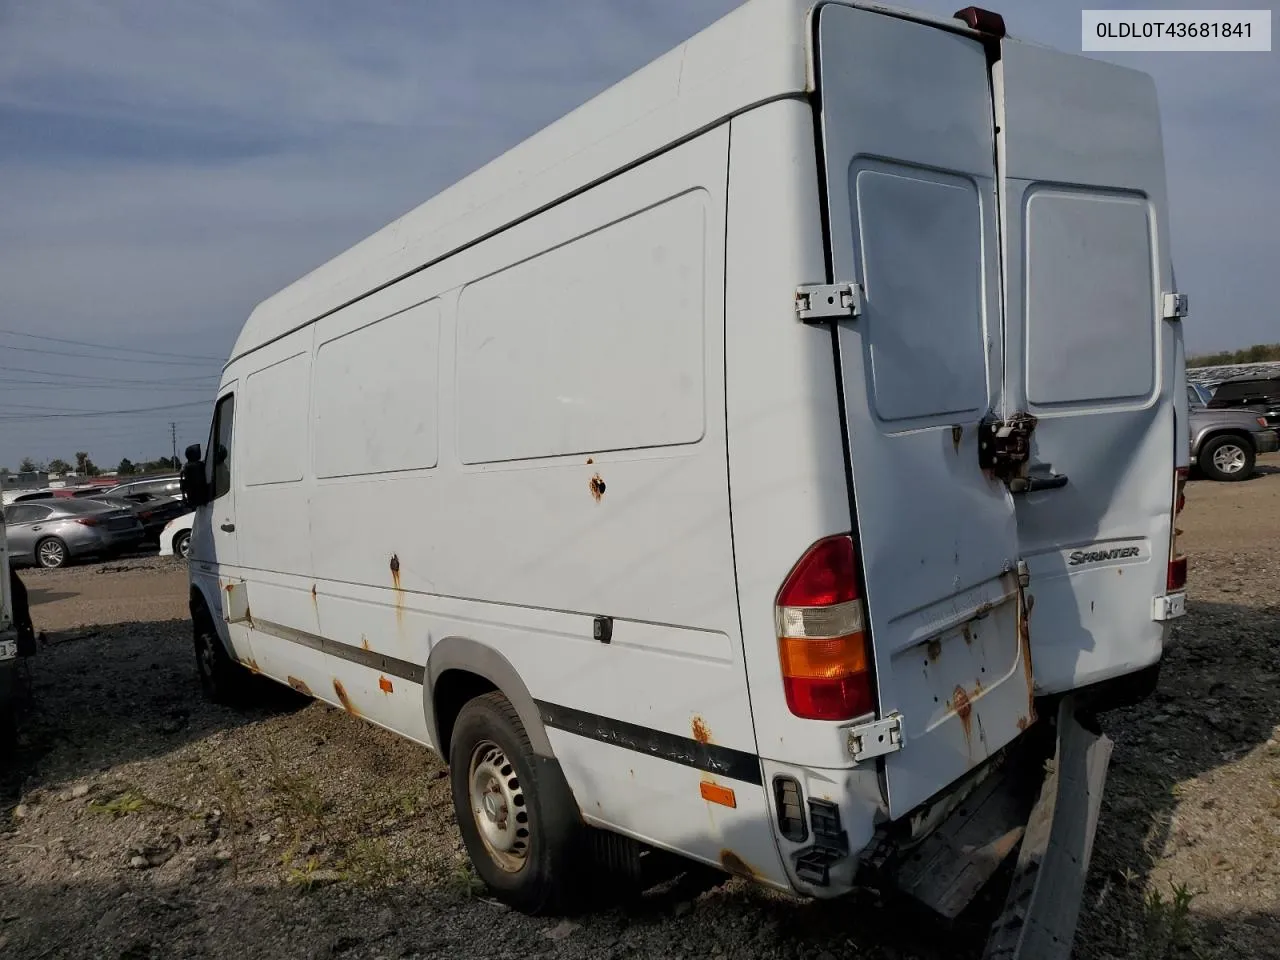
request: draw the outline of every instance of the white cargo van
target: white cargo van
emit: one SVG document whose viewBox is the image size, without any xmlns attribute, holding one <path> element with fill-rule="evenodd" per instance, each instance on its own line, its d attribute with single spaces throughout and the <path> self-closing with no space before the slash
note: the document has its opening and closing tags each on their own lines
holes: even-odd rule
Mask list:
<svg viewBox="0 0 1280 960">
<path fill-rule="evenodd" d="M 190 449 L 184 484 L 197 511 L 191 547 L 191 601 L 200 671 L 210 694 L 227 696 L 245 666 L 433 748 L 449 760 L 460 829 L 482 879 L 523 910 L 554 909 L 601 863 L 632 871 L 643 850 L 667 850 L 779 888 L 824 898 L 848 891 L 859 868 L 884 871 L 941 912 L 953 914 L 1022 839 L 1008 949 L 1042 957 L 1034 937 L 1070 942 L 1109 748 L 1090 720 L 1094 711 L 1140 696 L 1153 685 L 1169 620 L 1182 612 L 1184 571 L 1171 528 L 1187 451 L 1181 297 L 1170 264 L 1161 134 L 1152 80 L 1127 69 L 1007 39 L 1000 18 L 972 8 L 946 20 L 868 4 L 756 0 L 259 306 L 246 322 L 221 379 L 206 458 Z"/>
</svg>

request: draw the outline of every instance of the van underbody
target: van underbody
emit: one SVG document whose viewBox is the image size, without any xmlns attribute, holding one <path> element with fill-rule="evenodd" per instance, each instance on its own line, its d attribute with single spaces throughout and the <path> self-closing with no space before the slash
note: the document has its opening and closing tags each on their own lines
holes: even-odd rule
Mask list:
<svg viewBox="0 0 1280 960">
<path fill-rule="evenodd" d="M 1096 714 L 1144 696 L 1155 682 L 1169 621 L 1183 612 L 1185 568 L 1174 529 L 1187 455 L 1181 296 L 1169 262 L 1162 146 L 1153 85 L 1143 74 L 1017 42 L 985 13 L 949 21 L 859 4 L 758 0 L 260 306 L 249 319 L 222 377 L 207 451 L 191 450 L 183 487 L 196 510 L 190 556 L 196 653 L 207 691 L 223 698 L 244 666 L 431 747 L 449 760 L 461 832 L 479 872 L 496 894 L 530 913 L 558 908 L 578 875 L 639 876 L 642 851 L 662 850 L 807 897 L 838 897 L 872 871 L 949 918 L 959 915 L 1001 865 L 1016 857 L 1012 889 L 987 951 L 994 958 L 1069 954 L 1110 750 Z M 594 839 L 594 869 L 583 868 L 583 831 Z"/>
</svg>

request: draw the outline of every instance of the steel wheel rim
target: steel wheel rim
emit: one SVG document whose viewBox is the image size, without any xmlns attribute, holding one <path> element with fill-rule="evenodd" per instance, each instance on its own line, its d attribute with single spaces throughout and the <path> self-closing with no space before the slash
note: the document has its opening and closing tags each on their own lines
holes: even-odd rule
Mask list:
<svg viewBox="0 0 1280 960">
<path fill-rule="evenodd" d="M 65 552 L 61 545 L 55 541 L 46 541 L 40 545 L 39 549 L 41 562 L 45 567 L 56 567 L 61 565 L 65 560 Z"/>
<path fill-rule="evenodd" d="M 1244 468 L 1246 459 L 1244 450 L 1236 444 L 1225 444 L 1214 451 L 1213 458 L 1214 466 L 1223 473 L 1232 474 L 1240 472 Z"/>
<path fill-rule="evenodd" d="M 494 863 L 506 872 L 515 873 L 522 869 L 527 861 L 530 841 L 529 818 L 524 796 L 515 767 L 496 743 L 486 740 L 477 744 L 472 753 L 468 776 L 469 805 L 482 842 Z"/>
<path fill-rule="evenodd" d="M 179 537 L 175 551 L 180 558 L 186 559 L 189 553 L 190 535 Z"/>
</svg>

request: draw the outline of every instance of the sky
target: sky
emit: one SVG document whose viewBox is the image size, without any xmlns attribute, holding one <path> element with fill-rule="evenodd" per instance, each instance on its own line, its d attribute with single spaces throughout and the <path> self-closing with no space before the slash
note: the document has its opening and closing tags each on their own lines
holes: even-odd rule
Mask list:
<svg viewBox="0 0 1280 960">
<path fill-rule="evenodd" d="M 178 449 L 204 440 L 218 373 L 245 318 L 257 303 L 735 8 L 737 0 L 492 0 L 482 5 L 440 0 L 203 0 L 0 0 L 0 464 L 14 469 L 24 456 L 44 461 L 86 450 L 100 468 L 169 454 L 172 422 Z M 1151 72 L 1161 99 L 1171 203 L 1172 243 L 1179 288 L 1192 298 L 1186 329 L 1188 349 L 1202 352 L 1280 340 L 1280 321 L 1269 301 L 1280 259 L 1280 52 L 1240 54 L 1091 54 Z M 1001 7 L 1011 34 L 1074 52 L 1080 51 L 1080 8 L 1055 0 L 1021 0 Z M 916 0 L 907 5 L 948 16 L 962 3 Z"/>
</svg>

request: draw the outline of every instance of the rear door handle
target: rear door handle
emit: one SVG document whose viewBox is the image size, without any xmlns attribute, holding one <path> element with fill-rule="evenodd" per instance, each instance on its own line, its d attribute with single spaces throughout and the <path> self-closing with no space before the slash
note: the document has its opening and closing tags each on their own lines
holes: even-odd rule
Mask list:
<svg viewBox="0 0 1280 960">
<path fill-rule="evenodd" d="M 220 529 L 225 532 L 234 532 L 236 528 L 234 523 L 227 522 L 220 525 Z"/>
<path fill-rule="evenodd" d="M 1033 475 L 1023 478 L 1015 478 L 1009 482 L 1009 488 L 1012 493 L 1029 493 L 1062 488 L 1068 484 L 1068 476 L 1064 474 L 1043 474 Z"/>
</svg>

